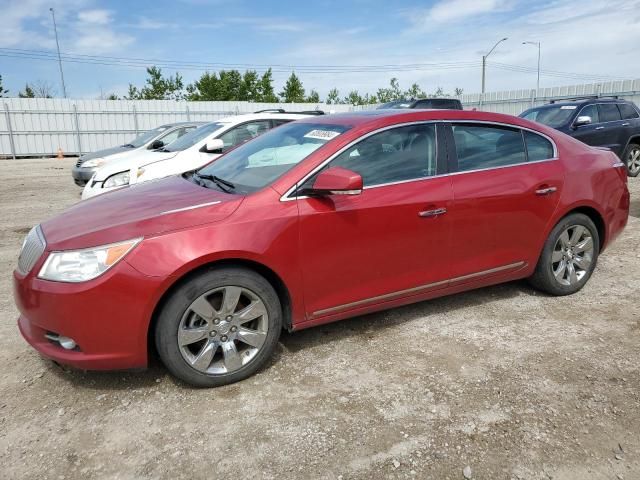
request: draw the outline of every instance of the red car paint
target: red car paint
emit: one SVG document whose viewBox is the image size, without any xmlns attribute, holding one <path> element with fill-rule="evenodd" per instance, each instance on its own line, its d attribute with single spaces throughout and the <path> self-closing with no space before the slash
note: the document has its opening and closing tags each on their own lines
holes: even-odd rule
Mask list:
<svg viewBox="0 0 640 480">
<path fill-rule="evenodd" d="M 174 284 L 195 269 L 218 262 L 240 262 L 281 281 L 289 328 L 295 330 L 361 314 L 519 278 L 531 275 L 549 232 L 562 217 L 576 209 L 586 209 L 601 220 L 605 236 L 601 239 L 603 250 L 626 226 L 629 204 L 625 167 L 613 167 L 618 160 L 613 153 L 594 149 L 552 129 L 516 117 L 482 112 L 437 110 L 407 111 L 380 110 L 370 113 L 317 117 L 302 122 L 351 125 L 351 129 L 321 147 L 266 188 L 245 196 L 227 194 L 195 185 L 179 176 L 127 188 L 80 203 L 41 225 L 47 242 L 46 251 L 26 276 L 14 271 L 15 300 L 21 313 L 18 326 L 26 340 L 43 355 L 63 363 L 87 369 L 141 368 L 147 364 L 148 337 L 156 307 Z M 450 172 L 422 179 L 364 189 L 360 195 L 283 199 L 286 192 L 334 153 L 368 133 L 385 127 L 413 122 L 453 122 L 457 120 L 504 124 L 536 131 L 554 140 L 558 159 L 471 172 Z M 139 237 L 145 237 L 125 258 L 100 277 L 83 283 L 59 283 L 36 278 L 49 252 L 102 245 Z M 80 349 L 67 351 L 44 338 L 47 330 L 75 339 Z M 535 191 L 550 186 L 558 189 L 553 195 L 539 196 Z M 419 216 L 434 209 L 446 209 L 446 215 Z M 450 142 L 441 153 L 452 155 Z"/>
</svg>

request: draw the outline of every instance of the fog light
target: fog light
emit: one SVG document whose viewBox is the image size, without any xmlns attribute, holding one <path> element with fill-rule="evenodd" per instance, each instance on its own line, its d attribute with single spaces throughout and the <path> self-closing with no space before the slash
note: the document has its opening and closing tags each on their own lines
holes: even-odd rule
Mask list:
<svg viewBox="0 0 640 480">
<path fill-rule="evenodd" d="M 68 350 L 73 350 L 76 346 L 76 342 L 72 339 L 68 337 L 60 336 L 59 335 L 58 340 L 59 344 L 64 348 Z"/>
</svg>

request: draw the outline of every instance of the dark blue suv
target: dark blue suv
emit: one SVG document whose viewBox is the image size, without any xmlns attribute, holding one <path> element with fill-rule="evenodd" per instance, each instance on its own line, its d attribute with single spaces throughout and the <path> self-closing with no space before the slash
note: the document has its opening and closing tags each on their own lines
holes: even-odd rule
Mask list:
<svg viewBox="0 0 640 480">
<path fill-rule="evenodd" d="M 549 104 L 529 109 L 523 112 L 520 117 L 547 125 L 584 142 L 590 146 L 606 147 L 612 150 L 626 163 L 629 175 L 635 178 L 640 172 L 640 113 L 636 105 L 632 102 L 613 97 L 609 98 L 599 97 L 588 97 L 577 99 L 564 99 L 560 101 L 553 101 Z"/>
</svg>

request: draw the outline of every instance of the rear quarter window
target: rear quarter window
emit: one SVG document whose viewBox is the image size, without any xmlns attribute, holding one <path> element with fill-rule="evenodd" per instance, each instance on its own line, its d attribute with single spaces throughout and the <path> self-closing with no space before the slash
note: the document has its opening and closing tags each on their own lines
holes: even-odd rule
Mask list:
<svg viewBox="0 0 640 480">
<path fill-rule="evenodd" d="M 621 114 L 623 119 L 629 119 L 638 118 L 639 114 L 637 110 L 630 104 L 625 103 L 623 104 L 618 104 Z"/>
<path fill-rule="evenodd" d="M 554 158 L 554 149 L 552 143 L 548 140 L 540 135 L 528 131 L 524 131 L 524 135 L 527 152 L 527 157 L 529 162 L 538 161 Z"/>
</svg>

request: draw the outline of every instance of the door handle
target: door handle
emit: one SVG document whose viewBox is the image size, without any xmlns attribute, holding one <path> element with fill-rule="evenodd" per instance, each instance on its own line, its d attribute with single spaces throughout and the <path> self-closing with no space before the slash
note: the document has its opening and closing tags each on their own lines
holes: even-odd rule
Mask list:
<svg viewBox="0 0 640 480">
<path fill-rule="evenodd" d="M 601 130 L 605 128 L 604 126 L 598 126 L 600 127 L 596 127 L 595 130 Z"/>
<path fill-rule="evenodd" d="M 621 125 L 623 126 L 628 126 L 631 124 L 628 122 L 626 122 Z"/>
<path fill-rule="evenodd" d="M 555 187 L 544 187 L 546 188 L 542 188 L 538 189 L 535 191 L 536 195 L 542 196 L 551 194 L 557 191 L 557 188 Z"/>
<path fill-rule="evenodd" d="M 436 209 L 423 211 L 419 212 L 419 216 L 422 217 L 433 217 L 445 214 L 447 212 L 446 208 L 438 208 Z"/>
</svg>

